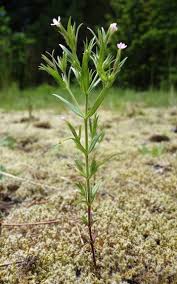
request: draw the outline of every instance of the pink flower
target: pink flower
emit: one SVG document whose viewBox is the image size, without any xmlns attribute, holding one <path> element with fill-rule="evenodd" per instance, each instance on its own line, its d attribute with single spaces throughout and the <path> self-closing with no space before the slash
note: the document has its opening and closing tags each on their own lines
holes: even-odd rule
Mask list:
<svg viewBox="0 0 177 284">
<path fill-rule="evenodd" d="M 117 23 L 112 23 L 109 28 L 109 29 L 111 32 L 112 33 L 117 31 L 118 29 Z"/>
<path fill-rule="evenodd" d="M 55 18 L 53 18 L 53 23 L 52 21 L 51 26 L 55 26 L 60 27 L 60 17 L 59 15 L 58 20 Z"/>
<path fill-rule="evenodd" d="M 120 49 L 124 49 L 128 46 L 124 43 L 121 42 L 117 44 L 117 48 Z"/>
</svg>

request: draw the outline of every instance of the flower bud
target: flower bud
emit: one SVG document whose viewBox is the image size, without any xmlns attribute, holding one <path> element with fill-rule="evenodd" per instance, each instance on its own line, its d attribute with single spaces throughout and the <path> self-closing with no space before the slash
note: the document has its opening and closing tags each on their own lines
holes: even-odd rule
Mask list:
<svg viewBox="0 0 177 284">
<path fill-rule="evenodd" d="M 110 32 L 113 33 L 117 31 L 118 29 L 117 23 L 112 23 L 109 28 Z"/>
</svg>

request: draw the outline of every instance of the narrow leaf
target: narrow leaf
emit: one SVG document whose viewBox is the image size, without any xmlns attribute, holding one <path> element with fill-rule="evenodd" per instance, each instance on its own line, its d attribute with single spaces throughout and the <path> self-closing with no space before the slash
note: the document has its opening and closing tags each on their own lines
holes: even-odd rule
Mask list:
<svg viewBox="0 0 177 284">
<path fill-rule="evenodd" d="M 103 136 L 103 132 L 100 133 L 95 135 L 91 142 L 90 146 L 89 147 L 89 152 L 90 152 L 94 149 L 96 145 L 99 141 L 102 136 Z"/>
<path fill-rule="evenodd" d="M 78 139 L 78 136 L 74 128 L 71 123 L 70 124 L 67 120 L 66 122 L 70 130 L 75 138 Z"/>
<path fill-rule="evenodd" d="M 114 157 L 123 153 L 114 153 L 116 154 L 111 154 L 106 157 L 101 161 L 98 163 L 98 167 L 102 166 L 103 165 Z"/>
<path fill-rule="evenodd" d="M 68 108 L 79 116 L 83 118 L 83 116 L 81 112 L 80 111 L 77 106 L 74 105 L 65 99 L 61 96 L 56 94 L 53 94 L 53 96 L 55 96 L 63 102 Z"/>
<path fill-rule="evenodd" d="M 103 101 L 106 96 L 107 93 L 106 92 L 107 88 L 105 88 L 98 96 L 94 104 L 90 110 L 87 115 L 87 118 L 92 116 L 96 111 Z"/>
<path fill-rule="evenodd" d="M 90 166 L 90 177 L 89 175 L 90 179 L 97 171 L 99 166 L 98 166 L 96 161 L 94 157 L 93 159 Z"/>
<path fill-rule="evenodd" d="M 119 64 L 120 69 L 122 66 L 123 66 L 126 61 L 128 57 L 124 58 Z"/>
<path fill-rule="evenodd" d="M 80 124 L 79 129 L 79 134 L 78 135 L 81 140 L 82 129 L 82 126 Z"/>
<path fill-rule="evenodd" d="M 81 162 L 83 161 L 77 160 L 75 160 L 75 164 L 77 169 L 83 177 L 86 177 L 84 166 L 85 165 Z"/>
<path fill-rule="evenodd" d="M 98 184 L 95 184 L 93 188 L 91 190 L 91 202 L 93 202 L 97 193 L 100 186 L 100 183 L 96 183 Z"/>
<path fill-rule="evenodd" d="M 84 154 L 86 154 L 86 150 L 85 149 L 82 145 L 78 139 L 72 138 L 71 138 L 75 143 L 77 148 Z"/>
</svg>

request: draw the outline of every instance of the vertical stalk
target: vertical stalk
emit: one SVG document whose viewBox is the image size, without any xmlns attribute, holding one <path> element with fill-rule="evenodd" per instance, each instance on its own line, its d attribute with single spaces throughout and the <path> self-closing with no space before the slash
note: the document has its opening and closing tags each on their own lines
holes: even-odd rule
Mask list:
<svg viewBox="0 0 177 284">
<path fill-rule="evenodd" d="M 88 118 L 86 118 L 84 119 L 85 135 L 85 148 L 86 152 L 85 157 L 86 177 L 86 188 L 88 196 L 87 214 L 88 222 L 88 226 L 90 242 L 91 249 L 93 261 L 94 266 L 95 270 L 97 268 L 96 263 L 95 249 L 94 244 L 94 240 L 92 234 L 92 222 L 91 209 L 92 211 L 91 202 L 91 197 L 90 186 L 89 167 L 89 158 L 88 139 L 89 135 L 88 130 Z M 87 117 L 88 107 L 88 96 L 86 93 L 85 110 L 85 117 Z"/>
</svg>

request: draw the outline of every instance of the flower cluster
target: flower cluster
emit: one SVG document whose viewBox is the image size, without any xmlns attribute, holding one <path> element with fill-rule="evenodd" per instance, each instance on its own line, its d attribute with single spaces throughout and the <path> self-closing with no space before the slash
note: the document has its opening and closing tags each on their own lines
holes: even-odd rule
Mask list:
<svg viewBox="0 0 177 284">
<path fill-rule="evenodd" d="M 61 27 L 59 26 L 61 26 L 60 21 L 61 20 L 60 16 L 58 16 L 58 20 L 55 18 L 53 18 L 53 23 L 52 21 L 51 26 Z M 110 33 L 113 33 L 117 31 L 118 29 L 117 23 L 111 23 L 109 29 Z M 124 43 L 121 42 L 117 44 L 117 48 L 120 49 L 124 49 L 128 46 Z"/>
</svg>

